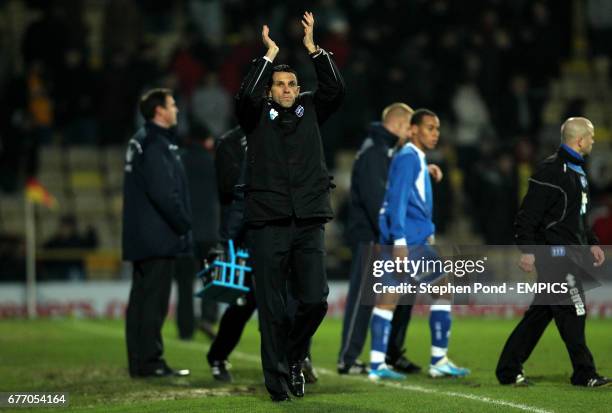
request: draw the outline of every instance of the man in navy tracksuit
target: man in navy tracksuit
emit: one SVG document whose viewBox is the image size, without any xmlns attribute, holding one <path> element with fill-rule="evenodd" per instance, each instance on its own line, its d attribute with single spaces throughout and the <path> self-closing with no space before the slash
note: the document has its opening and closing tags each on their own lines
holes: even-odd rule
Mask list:
<svg viewBox="0 0 612 413">
<path fill-rule="evenodd" d="M 506 342 L 496 368 L 496 375 L 500 383 L 524 386 L 532 383 L 524 376 L 523 367 L 547 327 L 553 319 L 568 352 L 573 369 L 571 380 L 572 385 L 592 387 L 612 387 L 612 380 L 598 374 L 585 338 L 586 309 L 583 283 L 588 277 L 588 267 L 599 267 L 605 262 L 605 255 L 587 222 L 587 214 L 590 202 L 587 178 L 583 169 L 584 157 L 591 153 L 594 140 L 594 127 L 590 120 L 580 117 L 566 119 L 561 128 L 561 146 L 555 154 L 542 161 L 529 181 L 529 187 L 515 221 L 515 240 L 522 252 L 519 267 L 524 271 L 530 273 L 537 269 L 538 282 L 563 282 L 572 287 L 560 302 L 556 300 L 543 301 L 544 294 L 535 295 L 533 302 Z"/>
<path fill-rule="evenodd" d="M 349 224 L 348 231 L 351 240 L 352 260 L 350 274 L 350 285 L 345 309 L 341 344 L 338 360 L 338 373 L 343 374 L 355 373 L 360 374 L 368 373 L 365 365 L 357 359 L 363 348 L 366 338 L 373 306 L 360 304 L 362 294 L 361 263 L 369 245 L 376 243 L 379 237 L 379 212 L 385 195 L 389 165 L 396 148 L 401 148 L 408 138 L 412 109 L 404 103 L 393 103 L 385 108 L 382 114 L 382 122 L 374 122 L 370 125 L 369 133 L 356 157 L 352 170 Z M 389 342 L 387 364 L 393 365 L 397 370 L 410 373 L 421 369 L 404 357 L 402 348 L 411 312 L 411 306 L 398 306 L 394 318 Z"/>
<path fill-rule="evenodd" d="M 183 254 L 190 254 L 192 247 L 192 216 L 187 179 L 179 155 L 175 131 L 178 109 L 169 89 L 154 89 L 142 96 L 140 106 L 141 112 L 146 121 L 144 126 L 129 142 L 126 154 L 124 185 L 123 229 L 123 259 L 133 263 L 133 277 L 126 317 L 126 334 L 129 368 L 131 377 L 147 376 L 189 375 L 189 370 L 172 370 L 163 358 L 162 326 L 167 313 L 172 279 L 174 275 L 176 257 Z"/>
</svg>

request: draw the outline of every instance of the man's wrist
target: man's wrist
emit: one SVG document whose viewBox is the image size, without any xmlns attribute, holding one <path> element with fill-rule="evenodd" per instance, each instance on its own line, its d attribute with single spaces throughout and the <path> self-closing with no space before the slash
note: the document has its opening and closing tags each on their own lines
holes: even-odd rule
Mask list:
<svg viewBox="0 0 612 413">
<path fill-rule="evenodd" d="M 311 55 L 317 52 L 318 48 L 313 44 L 311 45 L 307 45 L 305 46 L 309 54 Z"/>
<path fill-rule="evenodd" d="M 271 62 L 272 63 L 277 55 L 279 51 L 279 49 L 277 48 L 269 48 L 265 56 L 265 58 Z"/>
</svg>

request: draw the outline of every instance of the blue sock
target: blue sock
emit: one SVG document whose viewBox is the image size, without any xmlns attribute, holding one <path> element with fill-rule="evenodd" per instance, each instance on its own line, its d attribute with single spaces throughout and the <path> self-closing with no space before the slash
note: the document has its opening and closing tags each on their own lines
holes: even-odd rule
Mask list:
<svg viewBox="0 0 612 413">
<path fill-rule="evenodd" d="M 434 364 L 446 356 L 447 352 L 451 326 L 451 304 L 435 304 L 431 306 L 429 319 L 432 343 L 431 356 L 431 364 Z"/>
<path fill-rule="evenodd" d="M 391 326 L 391 322 L 393 315 L 393 311 L 378 308 L 374 308 L 371 321 L 371 339 L 370 368 L 375 371 L 385 360 Z"/>
</svg>

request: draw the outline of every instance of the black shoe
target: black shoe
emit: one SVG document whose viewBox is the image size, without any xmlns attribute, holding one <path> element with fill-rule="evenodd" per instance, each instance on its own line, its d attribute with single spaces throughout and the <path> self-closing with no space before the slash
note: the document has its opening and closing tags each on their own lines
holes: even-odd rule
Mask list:
<svg viewBox="0 0 612 413">
<path fill-rule="evenodd" d="M 421 372 L 421 367 L 412 362 L 402 355 L 394 361 L 387 357 L 386 360 L 386 364 L 392 367 L 395 371 L 406 374 L 413 374 Z"/>
<path fill-rule="evenodd" d="M 337 370 L 338 374 L 343 375 L 365 375 L 369 374 L 369 370 L 363 362 L 357 359 L 351 366 L 342 362 L 338 363 Z"/>
<path fill-rule="evenodd" d="M 190 370 L 186 369 L 179 369 L 175 370 L 166 365 L 152 370 L 147 370 L 139 372 L 138 377 L 185 377 L 190 375 Z"/>
<path fill-rule="evenodd" d="M 529 387 L 534 385 L 534 383 L 523 375 L 524 374 L 518 374 L 513 385 L 515 387 Z"/>
<path fill-rule="evenodd" d="M 288 386 L 291 393 L 296 397 L 304 397 L 305 378 L 302 372 L 302 361 L 290 363 L 289 368 L 289 379 Z"/>
<path fill-rule="evenodd" d="M 232 382 L 232 376 L 228 370 L 231 368 L 231 364 L 226 360 L 215 360 L 210 363 L 211 371 L 214 379 L 219 381 L 226 382 Z"/>
<path fill-rule="evenodd" d="M 600 376 L 596 376 L 588 380 L 586 386 L 589 387 L 612 387 L 612 379 L 605 377 Z"/>
<path fill-rule="evenodd" d="M 318 375 L 312 364 L 310 357 L 306 357 L 304 361 L 302 363 L 302 372 L 305 378 L 305 382 L 309 384 L 317 383 L 318 379 Z"/>
<path fill-rule="evenodd" d="M 289 402 L 292 400 L 291 399 L 287 393 L 279 393 L 281 394 L 276 394 L 270 395 L 272 401 L 275 402 Z"/>
</svg>

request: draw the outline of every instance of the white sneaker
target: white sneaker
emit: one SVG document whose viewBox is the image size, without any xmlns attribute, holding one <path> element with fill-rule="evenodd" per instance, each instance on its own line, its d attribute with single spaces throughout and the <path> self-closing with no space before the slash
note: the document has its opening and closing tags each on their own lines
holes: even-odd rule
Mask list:
<svg viewBox="0 0 612 413">
<path fill-rule="evenodd" d="M 470 370 L 462 367 L 458 367 L 451 361 L 446 356 L 433 365 L 430 365 L 429 370 L 429 376 L 433 378 L 446 377 L 464 377 L 470 374 Z"/>
</svg>

